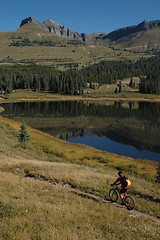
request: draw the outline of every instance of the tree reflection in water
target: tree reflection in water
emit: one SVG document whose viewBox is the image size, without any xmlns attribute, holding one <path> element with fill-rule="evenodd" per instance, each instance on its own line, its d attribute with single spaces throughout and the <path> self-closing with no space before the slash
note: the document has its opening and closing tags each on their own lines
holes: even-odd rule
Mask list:
<svg viewBox="0 0 160 240">
<path fill-rule="evenodd" d="M 3 112 L 3 116 L 19 121 L 24 120 L 30 126 L 41 130 L 64 140 L 75 142 L 79 142 L 96 147 L 103 150 L 110 151 L 111 146 L 114 142 L 112 149 L 115 153 L 119 148 L 118 154 L 126 155 L 126 152 L 130 152 L 130 156 L 133 156 L 132 152 L 140 152 L 136 156 L 136 158 L 140 158 L 142 154 L 142 151 L 149 151 L 153 155 L 160 152 L 160 103 L 144 102 L 106 102 L 68 101 L 58 101 L 56 102 L 31 102 L 17 103 L 1 104 L 1 106 L 5 108 L 5 112 Z M 149 156 L 149 159 L 154 160 L 154 156 Z M 106 147 L 97 147 L 101 144 Z M 159 159 L 159 153 L 155 160 Z M 87 143 L 85 143 L 86 139 L 87 136 Z M 147 154 L 143 157 L 146 158 Z"/>
</svg>

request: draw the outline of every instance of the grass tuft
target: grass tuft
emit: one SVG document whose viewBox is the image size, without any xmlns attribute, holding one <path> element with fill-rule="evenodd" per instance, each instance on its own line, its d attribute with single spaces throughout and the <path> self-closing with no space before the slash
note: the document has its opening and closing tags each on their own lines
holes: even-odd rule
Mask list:
<svg viewBox="0 0 160 240">
<path fill-rule="evenodd" d="M 14 213 L 14 208 L 11 206 L 9 206 L 5 204 L 0 201 L 0 218 L 4 218 L 5 217 L 9 218 L 10 217 L 14 217 L 12 216 L 16 213 Z"/>
</svg>

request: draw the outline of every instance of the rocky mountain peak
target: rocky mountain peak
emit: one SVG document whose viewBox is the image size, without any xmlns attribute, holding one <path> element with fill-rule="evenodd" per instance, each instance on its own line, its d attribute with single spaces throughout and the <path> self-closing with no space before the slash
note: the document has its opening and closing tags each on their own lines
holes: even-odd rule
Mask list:
<svg viewBox="0 0 160 240">
<path fill-rule="evenodd" d="M 135 29 L 138 31 L 144 31 L 149 29 L 150 27 L 150 25 L 148 21 L 144 20 L 144 21 L 137 25 Z"/>
<path fill-rule="evenodd" d="M 59 36 L 65 38 L 76 40 L 79 40 L 83 42 L 91 41 L 90 36 L 84 33 L 81 34 L 77 32 L 73 31 L 72 31 L 68 28 L 62 25 L 51 19 L 49 19 L 41 23 L 37 21 L 33 18 L 31 17 L 25 18 L 27 19 L 22 20 L 20 27 L 28 23 L 34 23 L 38 24 L 41 28 L 49 32 L 55 34 L 53 35 Z"/>
<path fill-rule="evenodd" d="M 23 20 L 22 21 L 20 25 L 20 27 L 21 27 L 26 24 L 29 23 L 38 23 L 38 21 L 37 21 L 32 17 L 28 17 Z"/>
</svg>

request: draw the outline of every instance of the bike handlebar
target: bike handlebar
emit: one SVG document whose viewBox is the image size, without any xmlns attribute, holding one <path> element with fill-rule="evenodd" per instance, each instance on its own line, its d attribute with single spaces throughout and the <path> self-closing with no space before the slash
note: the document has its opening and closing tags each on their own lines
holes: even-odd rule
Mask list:
<svg viewBox="0 0 160 240">
<path fill-rule="evenodd" d="M 109 186 L 117 186 L 121 184 L 122 183 L 117 183 L 119 184 L 112 184 Z"/>
</svg>

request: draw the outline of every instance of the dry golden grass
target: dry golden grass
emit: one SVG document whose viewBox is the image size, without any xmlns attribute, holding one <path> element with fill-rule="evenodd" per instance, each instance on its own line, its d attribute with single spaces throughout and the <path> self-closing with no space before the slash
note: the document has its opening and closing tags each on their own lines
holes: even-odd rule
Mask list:
<svg viewBox="0 0 160 240">
<path fill-rule="evenodd" d="M 51 179 L 55 178 L 59 181 L 68 182 L 72 183 L 76 187 L 90 191 L 95 187 L 95 191 L 102 191 L 115 176 L 114 171 L 110 169 L 106 170 L 99 168 L 93 168 L 86 166 L 82 166 L 74 164 L 54 163 L 22 160 L 14 158 L 9 159 L 4 163 L 0 162 L 1 170 L 0 178 L 1 184 L 0 188 L 1 192 L 0 206 L 2 223 L 0 227 L 0 235 L 2 239 L 57 239 L 55 240 L 67 239 L 128 239 L 132 238 L 137 239 L 159 239 L 159 227 L 146 218 L 140 217 L 131 212 L 123 211 L 123 209 L 115 207 L 108 203 L 96 202 L 91 199 L 84 198 L 80 196 L 43 181 L 37 181 L 31 178 L 25 178 L 22 170 L 27 169 L 36 174 L 42 174 Z"/>
<path fill-rule="evenodd" d="M 24 177 L 26 172 L 33 176 L 43 178 L 49 181 L 68 184 L 77 189 L 80 189 L 89 193 L 91 193 L 106 199 L 108 199 L 108 193 L 110 188 L 110 184 L 114 182 L 117 177 L 117 172 L 114 168 L 106 167 L 94 167 L 77 164 L 62 163 L 38 161 L 29 159 L 19 159 L 9 158 L 11 159 L 6 159 L 0 162 L 0 170 L 7 172 L 11 172 L 20 176 Z M 159 201 L 160 191 L 157 184 L 154 182 L 148 181 L 140 177 L 128 174 L 130 179 L 132 183 L 132 187 L 130 193 L 134 198 L 136 202 L 136 209 L 154 216 L 160 217 L 159 205 Z"/>
<path fill-rule="evenodd" d="M 103 152 L 85 146 L 72 144 L 57 139 L 34 129 L 27 128 L 31 138 L 30 145 L 22 145 L 18 144 L 17 140 L 20 124 L 4 118 L 0 117 L 0 190 L 1 194 L 0 199 L 0 217 L 2 221 L 0 228 L 0 239 L 34 239 L 53 239 L 57 240 L 66 239 L 131 239 L 159 239 L 159 226 L 155 224 L 148 218 L 138 216 L 132 212 L 124 211 L 122 207 L 117 208 L 109 203 L 105 203 L 88 199 L 52 184 L 48 180 L 59 183 L 68 184 L 76 189 L 80 189 L 85 192 L 91 193 L 106 199 L 108 199 L 108 192 L 111 184 L 117 176 L 117 172 L 116 168 L 120 166 L 125 168 L 132 182 L 132 189 L 130 193 L 134 198 L 136 202 L 136 209 L 142 211 L 151 215 L 160 217 L 159 205 L 160 191 L 154 180 L 158 163 L 133 159 Z M 33 176 L 42 177 L 46 181 L 38 181 L 33 178 L 25 177 L 26 171 Z"/>
</svg>

